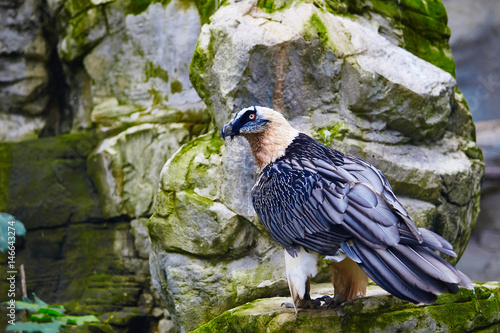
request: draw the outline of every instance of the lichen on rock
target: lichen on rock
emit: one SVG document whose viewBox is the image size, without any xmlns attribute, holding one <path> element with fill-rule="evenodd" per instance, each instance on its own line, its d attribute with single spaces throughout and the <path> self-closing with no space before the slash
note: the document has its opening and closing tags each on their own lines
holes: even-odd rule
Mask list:
<svg viewBox="0 0 500 333">
<path fill-rule="evenodd" d="M 131 127 L 115 136 L 103 140 L 87 160 L 89 172 L 100 194 L 103 211 L 103 215 L 108 218 L 119 216 L 125 214 L 133 217 L 148 216 L 152 214 L 155 197 L 158 190 L 159 177 L 162 166 L 173 153 L 185 142 L 190 138 L 190 124 L 177 123 L 163 125 L 157 124 L 143 124 Z"/>
</svg>

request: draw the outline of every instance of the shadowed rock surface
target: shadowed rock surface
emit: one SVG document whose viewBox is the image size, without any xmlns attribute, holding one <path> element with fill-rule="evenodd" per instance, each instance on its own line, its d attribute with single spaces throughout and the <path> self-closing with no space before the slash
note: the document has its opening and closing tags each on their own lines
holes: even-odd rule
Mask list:
<svg viewBox="0 0 500 333">
<path fill-rule="evenodd" d="M 26 1 L 0 1 L 0 136 L 0 212 L 8 212 L 24 222 L 28 230 L 25 241 L 19 240 L 16 264 L 25 264 L 28 290 L 50 303 L 64 302 L 71 314 L 96 314 L 103 322 L 99 330 L 121 332 L 137 330 L 171 332 L 176 330 L 167 311 L 161 308 L 158 296 L 151 287 L 148 259 L 151 248 L 146 223 L 152 212 L 161 170 L 168 158 L 183 144 L 208 131 L 210 119 L 204 104 L 189 81 L 188 70 L 201 25 L 215 9 L 213 3 L 171 1 L 167 3 L 151 2 L 69 0 L 65 1 L 30 0 Z M 8 286 L 2 284 L 0 301 L 5 301 Z M 3 253 L 0 258 L 2 268 L 8 261 Z M 6 321 L 2 311 L 0 327 L 5 327 Z M 17 295 L 21 295 L 19 279 Z"/>
</svg>

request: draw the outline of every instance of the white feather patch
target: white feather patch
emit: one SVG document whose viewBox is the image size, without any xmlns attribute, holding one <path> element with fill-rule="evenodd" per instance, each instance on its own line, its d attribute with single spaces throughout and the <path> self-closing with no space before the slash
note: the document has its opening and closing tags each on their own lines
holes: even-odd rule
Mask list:
<svg viewBox="0 0 500 333">
<path fill-rule="evenodd" d="M 317 273 L 317 253 L 307 252 L 302 248 L 300 248 L 297 257 L 294 258 L 288 254 L 286 250 L 284 251 L 287 277 L 290 290 L 293 299 L 303 299 L 306 291 L 306 282 L 309 277 L 314 277 Z"/>
</svg>

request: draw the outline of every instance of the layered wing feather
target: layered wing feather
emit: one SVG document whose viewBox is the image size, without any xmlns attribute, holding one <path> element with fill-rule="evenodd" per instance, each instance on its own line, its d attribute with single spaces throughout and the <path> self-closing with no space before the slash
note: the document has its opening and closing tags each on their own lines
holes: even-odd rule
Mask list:
<svg viewBox="0 0 500 333">
<path fill-rule="evenodd" d="M 308 146 L 307 152 L 293 151 L 283 158 L 268 166 L 263 170 L 252 193 L 254 207 L 262 222 L 276 240 L 286 248 L 292 248 L 297 245 L 301 245 L 323 254 L 335 254 L 343 240 L 354 237 L 374 248 L 384 248 L 398 244 L 400 240 L 399 224 L 403 221 L 400 215 L 407 216 L 406 212 L 396 199 L 385 177 L 376 169 L 351 157 L 329 149 L 316 143 Z M 419 236 L 418 229 L 409 219 L 407 230 L 415 230 Z M 391 203 L 385 197 L 394 198 Z M 412 237 L 419 243 L 418 238 Z"/>
</svg>

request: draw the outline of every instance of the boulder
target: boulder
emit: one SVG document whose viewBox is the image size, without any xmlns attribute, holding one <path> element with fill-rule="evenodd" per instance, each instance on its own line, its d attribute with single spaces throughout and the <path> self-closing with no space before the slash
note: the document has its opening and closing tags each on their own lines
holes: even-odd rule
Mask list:
<svg viewBox="0 0 500 333">
<path fill-rule="evenodd" d="M 117 127 L 131 123 L 135 125 L 146 122 L 166 122 L 193 121 L 202 119 L 205 123 L 209 120 L 206 116 L 204 104 L 189 81 L 188 69 L 200 30 L 202 17 L 195 3 L 174 0 L 164 3 L 147 1 L 139 3 L 124 1 L 68 1 L 65 5 L 65 12 L 69 18 L 59 44 L 59 51 L 64 61 L 69 63 L 82 58 L 83 69 L 88 78 L 88 86 L 78 86 L 78 80 L 74 80 L 75 90 L 80 90 L 80 106 L 76 105 L 75 109 L 85 109 L 78 113 L 74 126 L 89 126 L 89 119 L 100 127 Z M 110 106 L 109 99 L 116 100 L 117 107 Z"/>
<path fill-rule="evenodd" d="M 344 152 L 363 158 L 383 171 L 418 225 L 432 229 L 451 241 L 460 256 L 465 248 L 478 213 L 480 181 L 484 171 L 481 153 L 474 140 L 474 126 L 466 103 L 453 78 L 454 69 L 447 40 L 449 36 L 444 9 L 439 1 L 428 6 L 418 1 L 403 1 L 385 6 L 378 2 L 370 7 L 363 1 L 353 5 L 340 2 L 296 1 L 289 5 L 281 2 L 230 1 L 213 15 L 209 24 L 203 25 L 190 68 L 191 81 L 207 105 L 216 131 L 185 144 L 167 163 L 162 172 L 160 189 L 149 227 L 154 252 L 150 260 L 153 282 L 166 301 L 173 318 L 182 331 L 194 329 L 219 313 L 243 303 L 261 293 L 267 296 L 286 292 L 282 254 L 255 217 L 249 195 L 258 171 L 244 139 L 238 138 L 223 145 L 218 133 L 236 110 L 253 105 L 272 107 L 284 113 L 294 126 L 326 144 Z M 234 267 L 254 274 L 243 273 L 244 279 L 234 279 Z"/>
<path fill-rule="evenodd" d="M 99 192 L 103 209 L 103 215 L 108 218 L 124 215 L 133 217 L 148 216 L 152 214 L 154 198 L 158 190 L 159 177 L 161 169 L 167 160 L 179 147 L 182 143 L 188 141 L 190 134 L 190 127 L 185 124 L 141 124 L 127 129 L 115 136 L 104 139 L 87 160 L 89 172 Z"/>
<path fill-rule="evenodd" d="M 266 297 L 282 293 L 287 289 L 282 250 L 271 240 L 254 216 L 253 209 L 248 206 L 250 185 L 255 177 L 255 167 L 248 168 L 248 155 L 242 154 L 242 146 L 232 146 L 233 150 L 228 153 L 219 135 L 210 132 L 191 141 L 180 149 L 166 164 L 162 172 L 160 189 L 157 196 L 154 214 L 149 223 L 149 230 L 153 243 L 154 250 L 150 260 L 153 283 L 163 297 L 174 320 L 185 330 L 192 330 L 221 312 L 234 306 L 259 297 Z M 234 170 L 227 169 L 225 161 L 229 155 L 244 157 L 238 160 L 239 173 L 235 175 Z"/>
<path fill-rule="evenodd" d="M 6 142 L 0 143 L 0 211 L 8 212 L 24 223 L 28 230 L 44 228 L 52 228 L 69 224 L 83 222 L 102 217 L 98 194 L 87 173 L 86 160 L 99 141 L 98 137 L 89 133 L 63 135 L 56 137 L 31 140 L 20 142 Z"/>
</svg>

